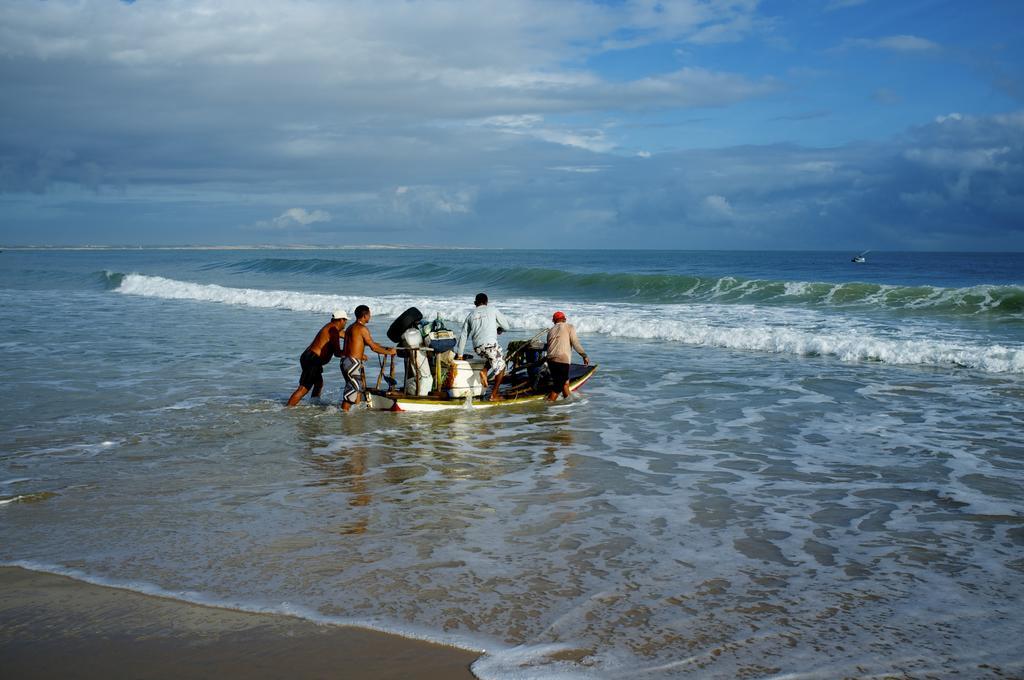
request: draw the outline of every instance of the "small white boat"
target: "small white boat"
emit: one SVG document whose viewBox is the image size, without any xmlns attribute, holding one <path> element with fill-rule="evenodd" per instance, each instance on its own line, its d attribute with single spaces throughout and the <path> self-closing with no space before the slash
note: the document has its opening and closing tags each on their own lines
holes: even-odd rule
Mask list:
<svg viewBox="0 0 1024 680">
<path fill-rule="evenodd" d="M 516 370 L 505 377 L 499 390 L 500 399 L 491 401 L 488 397 L 490 388 L 479 390 L 474 387 L 466 388 L 457 385 L 447 389 L 433 390 L 424 395 L 407 394 L 403 390 L 372 388 L 366 391 L 367 404 L 372 410 L 426 412 L 460 408 L 485 408 L 520 405 L 526 403 L 543 401 L 550 392 L 546 384 L 536 385 L 524 370 Z M 573 364 L 570 368 L 569 388 L 571 392 L 577 392 L 597 371 L 597 364 L 588 366 Z M 472 374 L 479 376 L 475 366 L 471 364 Z"/>
<path fill-rule="evenodd" d="M 851 258 L 851 262 L 856 263 L 866 263 L 866 255 L 871 251 L 869 250 L 867 251 L 863 251 L 862 253 Z"/>
</svg>

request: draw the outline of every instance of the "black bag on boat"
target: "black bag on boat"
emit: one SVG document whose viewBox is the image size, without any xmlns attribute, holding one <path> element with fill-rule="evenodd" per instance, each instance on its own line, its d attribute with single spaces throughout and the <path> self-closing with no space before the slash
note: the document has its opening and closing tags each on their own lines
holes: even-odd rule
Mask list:
<svg viewBox="0 0 1024 680">
<path fill-rule="evenodd" d="M 422 313 L 415 307 L 410 307 L 392 322 L 387 332 L 387 336 L 392 342 L 397 343 L 401 341 L 403 333 L 410 328 L 417 325 L 421 321 L 423 317 Z"/>
</svg>

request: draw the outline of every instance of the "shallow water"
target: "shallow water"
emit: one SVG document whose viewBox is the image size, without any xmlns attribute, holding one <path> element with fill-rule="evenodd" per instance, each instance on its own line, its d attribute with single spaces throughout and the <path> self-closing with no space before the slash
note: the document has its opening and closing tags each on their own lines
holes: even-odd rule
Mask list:
<svg viewBox="0 0 1024 680">
<path fill-rule="evenodd" d="M 547 254 L 505 252 L 497 275 L 480 252 L 142 252 L 5 252 L 0 327 L 5 394 L 0 405 L 0 560 L 200 601 L 247 609 L 297 612 L 315 620 L 349 622 L 487 651 L 472 669 L 479 677 L 700 677 L 979 676 L 1024 673 L 1019 647 L 1024 556 L 1024 330 L 1019 310 L 995 307 L 896 307 L 890 302 L 824 303 L 819 299 L 680 298 L 676 289 L 637 300 L 620 283 L 629 276 L 720 277 L 729 273 L 728 254 L 560 255 L 563 271 L 593 280 L 570 279 L 565 296 L 543 295 L 531 271 L 553 271 Z M 286 411 L 282 406 L 297 378 L 297 357 L 331 308 L 367 300 L 376 313 L 370 329 L 379 340 L 392 317 L 410 304 L 453 320 L 464 316 L 477 289 L 487 289 L 517 327 L 505 338 L 530 337 L 555 307 L 566 310 L 600 369 L 579 400 L 427 415 L 338 411 L 338 368 L 327 366 L 325 399 Z M 990 281 L 936 256 L 931 277 L 917 255 L 912 273 L 870 272 L 881 286 L 932 285 L 948 300 L 980 285 L 1019 290 L 1012 263 L 989 267 Z M 732 263 L 735 278 L 836 285 L 836 271 L 810 265 L 790 278 L 788 255 L 773 264 L 737 253 Z M 374 279 L 359 272 L 359 261 L 377 268 Z M 425 286 L 417 272 L 430 265 L 433 281 Z"/>
</svg>

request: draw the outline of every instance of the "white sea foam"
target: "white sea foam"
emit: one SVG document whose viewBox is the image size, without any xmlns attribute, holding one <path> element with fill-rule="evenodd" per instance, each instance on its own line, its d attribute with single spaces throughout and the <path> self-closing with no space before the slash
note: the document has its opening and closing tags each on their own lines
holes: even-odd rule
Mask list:
<svg viewBox="0 0 1024 680">
<path fill-rule="evenodd" d="M 808 291 L 810 284 L 806 282 L 790 282 L 786 281 L 784 287 L 784 295 L 789 296 L 799 296 L 803 295 Z"/>
<path fill-rule="evenodd" d="M 687 345 L 804 356 L 828 356 L 847 362 L 865 361 L 908 366 L 958 367 L 993 373 L 1024 374 L 1024 347 L 985 343 L 983 336 L 942 337 L 926 326 L 915 329 L 901 328 L 899 333 L 870 323 L 823 315 L 811 310 L 757 307 L 749 305 L 649 305 L 584 303 L 576 305 L 568 312 L 581 334 L 600 333 L 613 337 L 679 343 Z M 470 309 L 464 300 L 398 296 L 364 297 L 226 287 L 213 284 L 200 284 L 132 273 L 126 276 L 116 292 L 155 298 L 229 304 L 250 307 L 326 313 L 333 309 L 367 302 L 378 317 L 395 317 L 410 306 L 417 306 L 429 320 L 435 316 L 458 322 Z M 513 299 L 499 304 L 517 330 L 545 328 L 549 322 L 548 310 L 556 307 L 553 301 L 538 299 Z"/>
<path fill-rule="evenodd" d="M 499 654 L 485 656 L 473 663 L 471 669 L 476 676 L 484 680 L 578 680 L 594 677 L 592 673 L 583 672 L 573 663 L 555 661 L 551 659 L 560 652 L 573 651 L 568 645 L 543 644 L 545 645 L 525 645 L 506 650 Z"/>
<path fill-rule="evenodd" d="M 20 455 L 30 456 L 70 454 L 77 456 L 89 456 L 104 452 L 123 444 L 123 440 L 106 440 L 96 443 L 81 443 L 69 444 L 61 446 L 51 446 L 34 449 L 25 452 Z"/>
</svg>

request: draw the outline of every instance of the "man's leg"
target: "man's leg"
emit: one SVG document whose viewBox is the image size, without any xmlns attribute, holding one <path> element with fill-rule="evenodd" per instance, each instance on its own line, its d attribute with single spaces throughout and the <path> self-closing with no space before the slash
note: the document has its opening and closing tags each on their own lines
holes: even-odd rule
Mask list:
<svg viewBox="0 0 1024 680">
<path fill-rule="evenodd" d="M 484 348 L 484 352 L 487 358 L 487 369 L 495 371 L 495 375 L 490 396 L 490 400 L 497 400 L 501 399 L 498 393 L 502 381 L 505 374 L 506 365 L 501 352 L 500 346 L 494 345 L 489 345 Z"/>
<path fill-rule="evenodd" d="M 289 399 L 286 407 L 292 407 L 298 404 L 308 391 L 306 387 L 300 385 L 293 393 Z"/>
<path fill-rule="evenodd" d="M 553 401 L 556 400 L 559 392 L 566 398 L 569 396 L 569 365 L 564 363 L 551 361 L 549 359 L 548 364 L 551 381 L 551 385 L 549 398 Z"/>
<path fill-rule="evenodd" d="M 361 388 L 360 384 L 362 364 L 347 357 L 342 360 L 342 371 L 345 382 L 342 398 L 342 410 L 346 412 L 350 410 L 351 406 L 359 403 L 361 396 Z"/>
<path fill-rule="evenodd" d="M 298 388 L 293 393 L 290 398 L 287 405 L 288 407 L 295 406 L 307 393 L 311 387 L 314 388 L 314 396 L 318 396 L 319 391 L 322 387 L 322 370 L 319 364 L 315 363 L 316 357 L 308 350 L 301 355 L 299 360 L 302 371 L 300 376 Z"/>
<path fill-rule="evenodd" d="M 479 372 L 480 382 L 485 390 L 490 385 L 487 376 L 491 363 L 489 356 L 486 353 L 483 347 L 474 347 L 474 352 L 477 357 L 484 359 L 484 367 Z"/>
<path fill-rule="evenodd" d="M 499 400 L 504 398 L 498 395 L 499 388 L 501 383 L 504 376 L 504 372 L 502 369 L 496 376 L 494 382 L 493 388 L 490 396 L 490 400 Z"/>
</svg>

